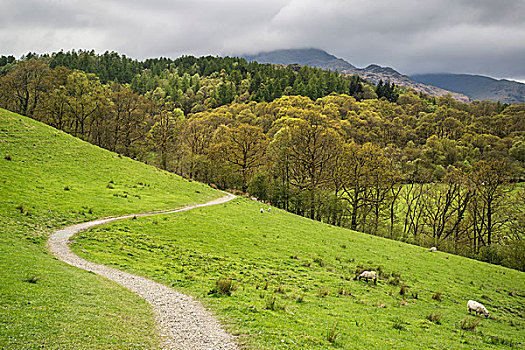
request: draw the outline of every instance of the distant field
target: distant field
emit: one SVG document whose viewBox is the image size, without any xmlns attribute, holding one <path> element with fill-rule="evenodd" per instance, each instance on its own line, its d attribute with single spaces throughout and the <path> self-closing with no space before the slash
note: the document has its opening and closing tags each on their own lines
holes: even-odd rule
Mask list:
<svg viewBox="0 0 525 350">
<path fill-rule="evenodd" d="M 85 258 L 149 277 L 195 296 L 217 314 L 249 349 L 324 349 L 328 348 L 355 349 L 493 349 L 523 348 L 525 344 L 525 274 L 520 272 L 440 252 L 430 253 L 427 249 L 339 228 L 316 222 L 275 209 L 260 214 L 261 204 L 245 199 L 238 199 L 231 203 L 177 214 L 145 218 L 103 226 L 77 235 L 74 250 Z M 352 280 L 358 265 L 381 270 L 384 276 L 377 285 Z M 489 319 L 467 315 L 466 304 L 470 298 L 481 302 L 492 312 Z M 213 293 L 219 278 L 232 279 L 236 288 L 230 296 Z M 480 322 L 472 331 L 461 329 L 462 320 Z M 331 330 L 337 335 L 333 344 L 327 339 Z M 402 284 L 406 286 L 404 295 L 400 294 Z"/>
<path fill-rule="evenodd" d="M 187 181 L 176 176 L 106 151 L 27 118 L 0 109 L 0 349 L 157 349 L 158 341 L 150 307 L 142 299 L 113 283 L 58 261 L 48 253 L 45 244 L 48 235 L 53 229 L 77 222 L 114 215 L 172 208 L 191 203 L 203 202 L 223 195 L 202 184 Z"/>
</svg>

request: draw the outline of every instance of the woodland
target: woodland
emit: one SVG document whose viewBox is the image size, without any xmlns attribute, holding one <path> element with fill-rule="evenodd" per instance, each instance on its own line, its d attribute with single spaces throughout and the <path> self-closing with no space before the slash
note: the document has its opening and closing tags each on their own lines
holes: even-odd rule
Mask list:
<svg viewBox="0 0 525 350">
<path fill-rule="evenodd" d="M 28 54 L 20 59 L 0 56 L 0 107 L 36 119 L 101 147 L 212 186 L 255 197 L 272 205 L 312 219 L 380 236 L 438 249 L 525 271 L 525 115 L 525 105 L 511 105 L 485 101 L 457 102 L 450 96 L 432 97 L 385 82 L 374 85 L 360 78 L 298 65 L 280 66 L 248 62 L 241 58 L 184 56 L 177 59 L 160 58 L 138 61 L 111 51 L 100 55 L 92 51 L 61 52 L 46 55 Z"/>
</svg>

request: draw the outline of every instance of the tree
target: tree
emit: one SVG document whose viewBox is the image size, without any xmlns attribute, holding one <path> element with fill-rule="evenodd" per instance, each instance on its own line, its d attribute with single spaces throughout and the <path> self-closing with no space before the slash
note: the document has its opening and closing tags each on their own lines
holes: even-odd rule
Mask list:
<svg viewBox="0 0 525 350">
<path fill-rule="evenodd" d="M 109 148 L 114 151 L 122 152 L 131 156 L 131 148 L 134 143 L 144 138 L 147 132 L 147 123 L 149 116 L 148 109 L 152 108 L 152 104 L 139 95 L 135 93 L 130 89 L 119 84 L 114 83 L 111 87 L 110 99 L 112 103 L 111 106 L 111 144 Z"/>
<path fill-rule="evenodd" d="M 336 171 L 334 179 L 338 182 L 336 186 L 341 188 L 341 199 L 348 202 L 350 210 L 350 228 L 354 230 L 358 227 L 360 217 L 364 216 L 364 210 L 366 206 L 370 206 L 374 208 L 374 213 L 376 220 L 375 226 L 377 229 L 377 222 L 379 215 L 379 206 L 384 202 L 385 198 L 390 192 L 395 183 L 394 176 L 387 159 L 380 148 L 368 142 L 362 146 L 352 142 L 344 145 L 339 165 Z"/>
<path fill-rule="evenodd" d="M 225 161 L 240 169 L 242 176 L 242 190 L 246 192 L 249 177 L 253 171 L 264 163 L 264 159 L 268 142 L 261 128 L 242 123 L 238 125 L 232 126 L 221 125 L 215 132 L 214 141 L 214 157 L 216 160 Z"/>
<path fill-rule="evenodd" d="M 102 86 L 97 78 L 92 74 L 86 74 L 82 72 L 75 71 L 68 76 L 64 91 L 69 111 L 70 119 L 73 125 L 70 129 L 75 136 L 80 137 L 87 137 L 90 131 L 85 128 L 88 124 L 89 118 L 94 119 L 101 112 L 101 108 L 104 104 L 108 104 Z"/>
<path fill-rule="evenodd" d="M 42 94 L 47 89 L 47 82 L 46 78 L 49 72 L 48 66 L 36 58 L 32 58 L 18 63 L 12 71 L 0 78 L 0 90 L 8 93 L 0 101 L 3 107 L 23 115 L 32 116 L 36 108 Z"/>
<path fill-rule="evenodd" d="M 157 114 L 153 116 L 153 124 L 148 134 L 148 138 L 153 148 L 159 152 L 160 162 L 161 169 L 168 170 L 168 155 L 172 146 L 173 148 L 175 138 L 180 132 L 180 122 L 184 117 L 182 110 L 175 108 L 170 108 L 171 104 L 167 103 L 165 108 L 161 109 Z"/>
<path fill-rule="evenodd" d="M 469 211 L 471 223 L 472 243 L 475 251 L 479 252 L 480 247 L 485 246 L 489 246 L 494 243 L 494 238 L 507 220 L 504 212 L 506 211 L 508 202 L 506 196 L 508 189 L 507 185 L 509 176 L 508 169 L 505 163 L 501 161 L 479 161 L 473 165 L 469 176 L 471 189 L 474 193 L 470 202 Z"/>
<path fill-rule="evenodd" d="M 432 238 L 432 245 L 438 246 L 441 241 L 449 238 L 453 234 L 455 250 L 460 237 L 460 230 L 465 217 L 465 212 L 472 194 L 470 190 L 464 186 L 464 174 L 459 170 L 454 169 L 447 174 L 442 184 L 435 184 L 429 185 L 424 198 L 422 208 L 423 214 L 422 216 L 424 224 L 430 229 L 430 234 Z"/>
<path fill-rule="evenodd" d="M 340 136 L 334 129 L 330 127 L 326 118 L 315 111 L 306 111 L 302 110 L 299 118 L 290 118 L 285 121 L 285 125 L 276 134 L 272 143 L 272 147 L 281 159 L 286 159 L 289 171 L 288 178 L 290 185 L 308 193 L 309 211 L 310 218 L 315 218 L 316 210 L 316 191 L 329 184 L 330 180 L 331 169 L 341 148 L 342 141 Z"/>
</svg>

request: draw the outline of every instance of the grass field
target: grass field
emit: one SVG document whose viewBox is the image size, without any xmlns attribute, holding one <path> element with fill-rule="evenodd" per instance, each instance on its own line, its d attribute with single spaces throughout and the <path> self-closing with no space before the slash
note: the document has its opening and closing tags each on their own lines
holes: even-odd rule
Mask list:
<svg viewBox="0 0 525 350">
<path fill-rule="evenodd" d="M 245 199 L 238 199 L 231 203 L 177 214 L 145 218 L 99 227 L 77 235 L 74 250 L 85 258 L 149 277 L 195 296 L 216 313 L 250 349 L 324 349 L 328 348 L 355 349 L 491 349 L 522 348 L 525 343 L 525 274 L 512 270 L 440 252 L 432 253 L 423 248 L 330 226 L 274 209 L 270 212 L 259 213 L 261 204 Z M 352 280 L 358 266 L 382 270 L 383 278 L 375 285 Z M 492 312 L 488 319 L 467 315 L 466 304 L 470 298 L 481 302 Z M 218 279 L 232 279 L 235 287 L 230 296 L 213 292 Z M 480 323 L 471 330 L 461 329 L 462 320 L 466 329 L 472 320 Z M 404 295 L 400 295 L 402 284 L 406 286 Z"/>
<path fill-rule="evenodd" d="M 61 263 L 47 252 L 45 244 L 48 235 L 53 229 L 74 223 L 106 216 L 172 208 L 192 203 L 203 202 L 223 195 L 201 184 L 187 181 L 176 176 L 96 147 L 32 120 L 0 109 L 0 349 L 155 349 L 158 343 L 150 307 L 143 300 L 119 286 L 104 279 Z"/>
<path fill-rule="evenodd" d="M 248 348 L 259 349 L 289 348 L 294 349 L 360 348 L 391 349 L 492 349 L 523 348 L 525 343 L 525 274 L 516 271 L 440 252 L 430 253 L 426 249 L 334 227 L 276 210 L 259 212 L 261 205 L 250 200 L 238 199 L 228 204 L 180 213 L 126 221 L 99 227 L 76 236 L 75 251 L 83 257 L 146 276 L 195 296 L 211 309 Z M 100 149 L 24 117 L 0 109 L 0 303 L 0 349 L 156 349 L 158 342 L 149 305 L 133 294 L 104 279 L 61 263 L 47 252 L 45 245 L 48 233 L 55 228 L 104 216 L 171 208 L 191 203 L 202 202 L 222 195 L 201 184 L 191 182 Z M 382 270 L 383 278 L 375 285 L 353 280 L 357 266 Z M 467 299 L 479 300 L 492 312 L 489 319 L 467 315 L 466 306 Z M 217 279 L 232 280 L 235 287 L 230 295 L 214 292 Z M 480 321 L 472 330 L 461 329 L 463 319 L 465 329 L 472 320 Z"/>
</svg>

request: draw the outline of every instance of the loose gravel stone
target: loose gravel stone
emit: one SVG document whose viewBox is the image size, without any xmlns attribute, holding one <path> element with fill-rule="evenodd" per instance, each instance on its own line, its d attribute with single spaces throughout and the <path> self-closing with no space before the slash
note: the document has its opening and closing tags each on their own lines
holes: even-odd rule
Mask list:
<svg viewBox="0 0 525 350">
<path fill-rule="evenodd" d="M 98 264 L 87 261 L 73 254 L 68 244 L 69 238 L 76 233 L 98 225 L 128 218 L 164 214 L 176 213 L 200 207 L 222 204 L 236 197 L 228 194 L 227 196 L 202 204 L 188 206 L 178 209 L 166 211 L 136 214 L 100 219 L 67 227 L 51 234 L 48 243 L 49 250 L 60 260 L 74 266 L 97 274 L 116 282 L 140 296 L 152 305 L 159 331 L 163 341 L 163 349 L 189 349 L 194 350 L 214 349 L 235 350 L 239 348 L 233 336 L 225 331 L 213 316 L 199 303 L 190 296 L 180 293 L 166 286 L 148 279 Z"/>
</svg>

